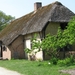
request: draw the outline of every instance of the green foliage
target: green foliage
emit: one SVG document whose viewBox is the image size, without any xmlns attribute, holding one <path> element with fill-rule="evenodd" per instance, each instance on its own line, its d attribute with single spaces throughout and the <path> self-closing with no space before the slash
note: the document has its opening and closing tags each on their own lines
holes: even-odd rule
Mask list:
<svg viewBox="0 0 75 75">
<path fill-rule="evenodd" d="M 47 50 L 51 49 L 54 50 L 52 49 L 56 50 L 56 45 L 55 47 L 56 41 L 55 35 L 53 36 L 52 37 L 49 33 L 42 42 L 42 47 L 45 51 L 45 48 Z"/>
<path fill-rule="evenodd" d="M 69 66 L 75 62 L 73 56 L 70 56 L 70 57 L 63 59 L 65 60 L 60 60 L 58 61 L 58 65 L 63 66 Z"/>
<path fill-rule="evenodd" d="M 72 54 L 70 57 L 70 62 L 73 63 L 75 62 L 75 60 Z"/>
<path fill-rule="evenodd" d="M 5 28 L 7 24 L 11 22 L 11 21 L 15 19 L 16 18 L 9 15 L 6 15 L 4 12 L 0 11 L 0 31 Z"/>
<path fill-rule="evenodd" d="M 58 59 L 54 57 L 52 58 L 50 59 L 52 60 L 50 60 L 53 65 L 57 65 Z"/>
<path fill-rule="evenodd" d="M 25 52 L 27 53 L 31 53 L 33 51 L 28 48 L 25 48 Z"/>
<path fill-rule="evenodd" d="M 57 51 L 57 47 L 56 42 L 57 44 L 56 40 L 57 40 L 55 35 L 51 36 L 49 33 L 45 38 L 46 39 L 43 39 L 41 46 L 44 51 L 45 49 L 45 52 L 49 55 L 53 57 L 56 56 L 57 52 L 56 49 Z"/>
<path fill-rule="evenodd" d="M 64 32 L 63 34 L 66 40 L 66 45 L 68 42 L 71 46 L 75 41 L 75 32 L 74 34 L 75 30 L 75 17 L 73 17 L 68 24 L 67 28 Z"/>
<path fill-rule="evenodd" d="M 37 49 L 36 53 L 40 51 L 41 49 L 40 50 L 41 46 L 41 41 L 37 39 L 37 36 L 36 33 L 32 39 L 31 38 L 32 42 L 32 50 L 36 50 Z"/>
<path fill-rule="evenodd" d="M 42 42 L 41 46 L 43 47 L 41 48 L 50 54 L 50 56 L 55 57 L 56 57 L 59 51 L 58 49 L 59 49 L 63 46 L 59 44 L 63 41 L 61 41 L 62 36 L 61 29 L 59 27 L 57 35 L 52 35 L 48 34 Z"/>
<path fill-rule="evenodd" d="M 62 31 L 59 27 L 57 34 L 56 35 L 52 35 L 48 34 L 42 42 L 42 48 L 47 51 L 50 50 L 51 51 L 52 49 L 52 53 L 50 54 L 57 56 L 57 50 L 58 52 L 60 48 L 64 48 L 66 45 L 67 47 L 74 44 L 72 43 L 75 43 L 75 32 L 74 34 L 75 30 L 75 17 L 73 17 L 68 24 L 68 25 L 65 30 Z"/>
<path fill-rule="evenodd" d="M 33 38 L 31 40 L 32 48 L 31 49 L 27 48 L 26 47 L 25 52 L 29 53 L 33 53 L 32 52 L 36 54 L 37 52 L 41 51 L 41 41 L 39 40 L 37 40 L 37 35 L 35 34 Z M 34 52 L 34 50 L 35 50 L 35 51 Z"/>
<path fill-rule="evenodd" d="M 4 25 L 1 25 L 0 27 L 0 31 L 2 31 L 7 25 L 8 24 Z"/>
<path fill-rule="evenodd" d="M 64 66 L 65 64 L 65 60 L 58 60 L 58 65 L 60 66 Z"/>
</svg>

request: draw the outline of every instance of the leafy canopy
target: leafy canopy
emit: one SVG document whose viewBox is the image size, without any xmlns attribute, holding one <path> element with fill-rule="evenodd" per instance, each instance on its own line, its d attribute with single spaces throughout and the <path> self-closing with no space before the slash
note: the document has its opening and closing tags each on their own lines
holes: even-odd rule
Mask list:
<svg viewBox="0 0 75 75">
<path fill-rule="evenodd" d="M 4 12 L 0 11 L 0 31 L 5 28 L 7 24 L 11 22 L 11 21 L 15 19 L 15 17 L 13 17 L 10 15 L 6 15 Z"/>
</svg>

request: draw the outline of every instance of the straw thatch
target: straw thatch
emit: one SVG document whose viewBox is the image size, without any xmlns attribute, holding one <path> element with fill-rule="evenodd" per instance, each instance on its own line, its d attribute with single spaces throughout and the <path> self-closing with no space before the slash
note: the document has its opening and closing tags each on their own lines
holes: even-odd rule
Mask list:
<svg viewBox="0 0 75 75">
<path fill-rule="evenodd" d="M 14 39 L 15 39 L 20 35 L 24 35 L 35 32 L 39 32 L 42 31 L 42 30 L 48 21 L 53 22 L 69 22 L 69 20 L 70 20 L 73 15 L 74 17 L 74 13 L 67 8 L 59 2 L 55 2 L 53 3 L 48 5 L 40 8 L 36 11 L 38 12 L 32 12 L 22 17 L 15 20 L 8 25 L 0 34 L 0 41 L 1 39 L 3 43 L 7 45 L 12 44 L 10 43 L 14 41 Z"/>
</svg>

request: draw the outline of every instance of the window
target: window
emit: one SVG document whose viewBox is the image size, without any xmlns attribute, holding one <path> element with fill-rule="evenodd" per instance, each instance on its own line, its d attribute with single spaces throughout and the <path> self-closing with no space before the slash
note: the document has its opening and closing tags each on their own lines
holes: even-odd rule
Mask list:
<svg viewBox="0 0 75 75">
<path fill-rule="evenodd" d="M 6 47 L 7 46 L 3 45 L 2 46 L 3 51 L 6 51 Z"/>
<path fill-rule="evenodd" d="M 66 29 L 67 23 L 60 23 L 60 26 L 62 30 Z"/>
<path fill-rule="evenodd" d="M 72 50 L 72 45 L 69 45 L 68 43 L 68 45 L 64 47 L 64 50 L 67 51 L 72 51 L 73 49 Z M 63 51 L 63 49 L 62 47 L 60 50 L 61 51 Z"/>
</svg>

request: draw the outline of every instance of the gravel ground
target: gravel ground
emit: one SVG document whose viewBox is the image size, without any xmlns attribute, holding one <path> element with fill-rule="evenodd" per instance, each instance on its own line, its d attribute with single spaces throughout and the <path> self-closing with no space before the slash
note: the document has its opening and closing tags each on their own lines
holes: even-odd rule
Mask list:
<svg viewBox="0 0 75 75">
<path fill-rule="evenodd" d="M 23 75 L 19 73 L 18 72 L 9 70 L 2 67 L 0 67 L 0 75 Z"/>
<path fill-rule="evenodd" d="M 71 70 L 60 70 L 60 72 L 65 73 L 67 73 L 71 75 L 75 75 L 75 69 Z"/>
</svg>

